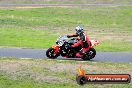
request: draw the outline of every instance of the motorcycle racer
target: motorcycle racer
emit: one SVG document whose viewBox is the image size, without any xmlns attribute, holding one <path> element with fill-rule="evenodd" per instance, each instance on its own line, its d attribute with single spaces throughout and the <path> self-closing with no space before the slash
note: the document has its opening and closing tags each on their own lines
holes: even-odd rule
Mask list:
<svg viewBox="0 0 132 88">
<path fill-rule="evenodd" d="M 80 53 L 79 51 L 76 55 L 77 58 L 82 58 L 83 54 L 89 50 L 90 43 L 89 38 L 86 33 L 85 33 L 83 28 L 79 26 L 78 26 L 75 28 L 76 34 L 67 35 L 68 38 L 73 37 L 79 37 L 79 41 L 71 46 L 71 48 L 77 47 L 77 46 L 81 45 L 82 46 L 82 50 L 81 48 Z"/>
</svg>

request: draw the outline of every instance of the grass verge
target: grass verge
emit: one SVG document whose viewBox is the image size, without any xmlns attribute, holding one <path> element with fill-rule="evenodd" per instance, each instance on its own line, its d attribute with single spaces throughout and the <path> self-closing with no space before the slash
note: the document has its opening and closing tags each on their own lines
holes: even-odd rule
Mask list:
<svg viewBox="0 0 132 88">
<path fill-rule="evenodd" d="M 0 58 L 0 82 L 1 88 L 42 88 L 49 88 L 53 87 L 56 88 L 60 87 L 67 88 L 81 88 L 79 87 L 88 88 L 94 88 L 92 87 L 104 88 L 108 87 L 109 88 L 113 87 L 116 88 L 128 88 L 132 86 L 132 83 L 128 84 L 101 84 L 103 85 L 97 84 L 90 84 L 82 86 L 79 86 L 76 82 L 75 77 L 76 79 L 77 70 L 80 65 L 85 69 L 87 73 L 100 74 L 123 74 L 128 74 L 132 75 L 132 64 L 130 63 L 116 63 L 98 62 L 91 62 L 68 60 L 51 60 L 45 59 L 40 60 L 34 59 L 36 60 L 31 59 L 29 60 L 9 58 Z"/>
</svg>

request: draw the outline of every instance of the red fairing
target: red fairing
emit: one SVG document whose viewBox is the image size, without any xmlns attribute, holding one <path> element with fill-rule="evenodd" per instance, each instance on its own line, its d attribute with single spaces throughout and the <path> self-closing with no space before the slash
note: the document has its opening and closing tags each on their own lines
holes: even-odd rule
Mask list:
<svg viewBox="0 0 132 88">
<path fill-rule="evenodd" d="M 55 45 L 51 47 L 54 49 L 55 54 L 59 52 L 60 48 L 60 46 L 59 45 Z"/>
</svg>

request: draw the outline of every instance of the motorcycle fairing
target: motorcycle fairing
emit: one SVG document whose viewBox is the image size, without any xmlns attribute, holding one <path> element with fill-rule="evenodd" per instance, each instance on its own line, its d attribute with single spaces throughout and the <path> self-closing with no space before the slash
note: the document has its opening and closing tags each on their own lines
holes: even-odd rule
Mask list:
<svg viewBox="0 0 132 88">
<path fill-rule="evenodd" d="M 59 45 L 55 45 L 51 47 L 54 49 L 54 53 L 57 54 L 59 52 L 60 48 L 60 46 Z"/>
</svg>

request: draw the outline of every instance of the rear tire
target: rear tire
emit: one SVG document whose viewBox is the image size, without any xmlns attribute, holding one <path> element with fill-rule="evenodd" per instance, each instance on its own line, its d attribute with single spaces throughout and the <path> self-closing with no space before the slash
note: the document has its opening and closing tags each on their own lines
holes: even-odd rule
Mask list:
<svg viewBox="0 0 132 88">
<path fill-rule="evenodd" d="M 96 54 L 96 50 L 94 48 L 90 48 L 88 52 L 83 55 L 82 59 L 85 60 L 90 60 L 94 58 Z"/>
<path fill-rule="evenodd" d="M 49 48 L 46 52 L 46 56 L 49 58 L 55 59 L 56 58 L 60 55 L 56 54 L 54 54 L 54 49 L 53 48 Z"/>
</svg>

